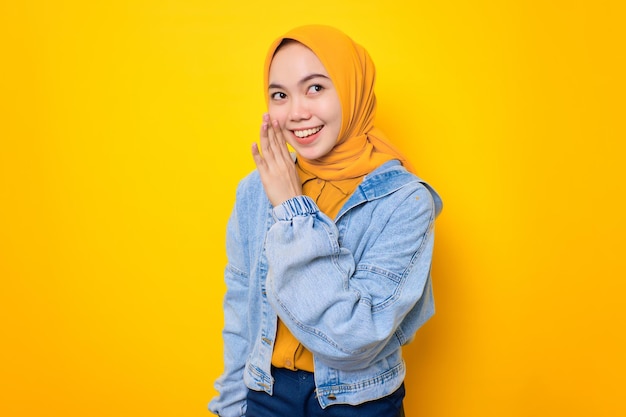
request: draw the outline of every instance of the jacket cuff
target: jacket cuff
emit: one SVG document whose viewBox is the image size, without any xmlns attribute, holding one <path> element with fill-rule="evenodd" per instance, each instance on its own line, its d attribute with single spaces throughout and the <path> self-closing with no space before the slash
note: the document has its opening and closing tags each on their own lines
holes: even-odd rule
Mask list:
<svg viewBox="0 0 626 417">
<path fill-rule="evenodd" d="M 319 209 L 314 201 L 309 197 L 304 195 L 300 195 L 285 201 L 280 205 L 273 208 L 273 216 L 276 221 L 289 221 L 293 219 L 293 217 L 300 216 L 305 216 L 315 214 L 319 211 Z"/>
</svg>

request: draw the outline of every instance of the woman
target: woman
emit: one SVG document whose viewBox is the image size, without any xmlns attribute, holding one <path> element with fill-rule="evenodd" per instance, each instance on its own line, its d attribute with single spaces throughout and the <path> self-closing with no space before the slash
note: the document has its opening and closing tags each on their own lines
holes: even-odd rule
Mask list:
<svg viewBox="0 0 626 417">
<path fill-rule="evenodd" d="M 413 174 L 407 160 L 387 142 L 373 125 L 376 102 L 374 91 L 374 65 L 366 51 L 340 31 L 330 27 L 313 25 L 294 29 L 273 42 L 265 62 L 265 91 L 269 111 L 263 118 L 260 136 L 260 151 L 255 143 L 251 151 L 258 169 L 243 180 L 238 187 L 236 203 L 228 224 L 224 339 L 225 347 L 225 371 L 215 384 L 219 394 L 209 405 L 211 411 L 224 417 L 295 416 L 402 416 L 405 368 L 400 349 L 434 312 L 430 278 L 434 219 L 441 209 L 441 200 L 431 187 Z M 288 150 L 287 143 L 295 150 L 295 159 Z"/>
</svg>

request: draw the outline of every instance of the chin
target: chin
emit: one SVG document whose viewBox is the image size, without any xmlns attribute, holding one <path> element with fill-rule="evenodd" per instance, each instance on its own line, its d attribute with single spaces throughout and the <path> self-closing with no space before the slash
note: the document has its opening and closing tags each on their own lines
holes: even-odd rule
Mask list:
<svg viewBox="0 0 626 417">
<path fill-rule="evenodd" d="M 327 154 L 329 152 L 321 152 L 317 150 L 311 149 L 306 149 L 300 150 L 296 149 L 296 154 L 297 152 L 298 157 L 308 160 L 313 160 L 321 158 Z"/>
</svg>

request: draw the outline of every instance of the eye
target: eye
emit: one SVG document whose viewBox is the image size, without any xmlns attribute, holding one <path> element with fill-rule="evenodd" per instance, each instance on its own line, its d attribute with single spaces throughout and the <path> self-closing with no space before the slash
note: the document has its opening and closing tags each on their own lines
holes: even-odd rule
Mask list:
<svg viewBox="0 0 626 417">
<path fill-rule="evenodd" d="M 273 100 L 282 100 L 286 98 L 287 97 L 285 93 L 281 92 L 273 92 L 275 93 L 271 93 L 270 98 Z"/>
<path fill-rule="evenodd" d="M 309 93 L 317 93 L 321 92 L 324 88 L 322 85 L 318 84 L 313 84 L 315 85 L 310 86 L 308 90 Z"/>
</svg>

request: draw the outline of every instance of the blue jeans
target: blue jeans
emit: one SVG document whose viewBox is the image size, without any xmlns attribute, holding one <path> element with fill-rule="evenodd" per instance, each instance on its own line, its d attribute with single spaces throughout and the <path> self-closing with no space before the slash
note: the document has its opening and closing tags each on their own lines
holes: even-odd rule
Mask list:
<svg viewBox="0 0 626 417">
<path fill-rule="evenodd" d="M 274 384 L 273 397 L 262 391 L 249 390 L 247 396 L 247 408 L 246 417 L 404 417 L 402 403 L 405 393 L 404 385 L 388 396 L 381 399 L 368 402 L 355 406 L 343 404 L 333 405 L 322 409 L 316 397 L 314 378 L 312 373 L 304 371 L 292 371 L 285 369 L 272 367 L 272 375 L 275 380 Z"/>
</svg>

